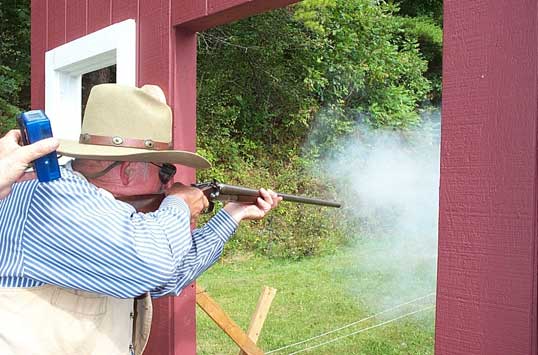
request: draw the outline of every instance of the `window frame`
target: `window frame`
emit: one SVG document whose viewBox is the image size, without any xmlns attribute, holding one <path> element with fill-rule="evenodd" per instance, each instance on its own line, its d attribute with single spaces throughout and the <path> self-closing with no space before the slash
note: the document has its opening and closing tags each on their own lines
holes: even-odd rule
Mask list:
<svg viewBox="0 0 538 355">
<path fill-rule="evenodd" d="M 82 75 L 97 70 L 116 64 L 116 82 L 120 84 L 136 86 L 136 22 L 132 18 L 109 26 L 50 50 L 45 53 L 45 110 L 50 120 L 54 135 L 59 138 L 78 141 L 81 130 L 82 114 L 81 110 L 82 94 Z"/>
</svg>

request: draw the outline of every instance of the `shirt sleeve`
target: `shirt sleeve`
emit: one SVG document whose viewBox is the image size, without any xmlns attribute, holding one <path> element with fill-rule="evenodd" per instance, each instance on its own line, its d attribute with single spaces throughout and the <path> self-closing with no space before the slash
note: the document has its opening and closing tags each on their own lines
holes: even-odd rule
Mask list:
<svg viewBox="0 0 538 355">
<path fill-rule="evenodd" d="M 184 288 L 192 282 L 219 259 L 222 253 L 225 244 L 228 240 L 236 231 L 238 224 L 225 210 L 222 209 L 202 227 L 193 231 L 192 236 L 192 244 L 190 249 L 186 255 L 181 260 L 178 266 L 173 285 L 169 285 L 163 291 L 157 290 L 152 293 L 152 297 L 159 297 L 170 293 L 177 296 L 181 291 Z"/>
<path fill-rule="evenodd" d="M 212 227 L 219 222 L 211 222 L 191 236 L 190 225 L 190 213 L 187 205 L 180 198 L 166 197 L 156 212 L 138 214 L 132 206 L 109 197 L 94 186 L 75 176 L 69 176 L 52 182 L 39 184 L 35 191 L 29 208 L 22 240 L 24 259 L 24 276 L 46 283 L 124 298 L 134 297 L 149 291 L 156 295 L 180 292 L 183 282 L 178 278 L 182 275 L 195 275 L 200 270 L 209 267 L 205 262 L 214 262 L 217 250 L 221 251 L 231 229 Z M 192 254 L 196 262 L 187 263 L 185 259 Z M 196 259 L 206 257 L 204 261 Z"/>
</svg>

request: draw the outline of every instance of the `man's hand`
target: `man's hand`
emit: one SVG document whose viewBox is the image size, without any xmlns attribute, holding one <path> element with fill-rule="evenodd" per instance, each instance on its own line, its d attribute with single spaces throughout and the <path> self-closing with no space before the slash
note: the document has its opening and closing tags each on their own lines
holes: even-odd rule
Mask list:
<svg viewBox="0 0 538 355">
<path fill-rule="evenodd" d="M 262 189 L 259 190 L 261 197 L 258 197 L 256 203 L 247 203 L 229 202 L 224 208 L 238 223 L 242 220 L 256 220 L 261 219 L 272 209 L 276 208 L 281 200 L 283 199 L 271 190 Z"/>
<path fill-rule="evenodd" d="M 209 206 L 209 202 L 201 190 L 193 187 L 184 185 L 180 183 L 175 183 L 165 191 L 166 196 L 171 195 L 179 197 L 185 201 L 189 207 L 191 214 L 191 224 L 195 223 L 196 220 L 200 213 Z"/>
<path fill-rule="evenodd" d="M 57 149 L 59 144 L 57 138 L 48 138 L 27 146 L 20 146 L 21 134 L 19 130 L 10 130 L 4 137 L 0 139 L 0 200 L 8 195 L 11 190 L 11 185 L 20 178 L 31 162 Z"/>
</svg>

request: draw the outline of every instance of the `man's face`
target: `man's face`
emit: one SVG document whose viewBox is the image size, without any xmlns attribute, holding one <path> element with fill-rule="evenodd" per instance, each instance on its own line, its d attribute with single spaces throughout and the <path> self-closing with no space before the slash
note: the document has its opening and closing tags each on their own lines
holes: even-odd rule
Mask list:
<svg viewBox="0 0 538 355">
<path fill-rule="evenodd" d="M 107 173 L 102 176 L 94 178 L 89 177 L 88 180 L 93 184 L 110 192 L 116 197 L 139 195 L 157 193 L 161 192 L 162 185 L 159 178 L 159 170 L 160 168 L 150 163 L 138 162 L 123 162 L 119 165 L 114 167 Z M 76 159 L 73 163 L 74 170 L 78 171 L 84 175 L 91 175 L 102 171 L 115 162 L 113 161 L 85 160 Z"/>
</svg>

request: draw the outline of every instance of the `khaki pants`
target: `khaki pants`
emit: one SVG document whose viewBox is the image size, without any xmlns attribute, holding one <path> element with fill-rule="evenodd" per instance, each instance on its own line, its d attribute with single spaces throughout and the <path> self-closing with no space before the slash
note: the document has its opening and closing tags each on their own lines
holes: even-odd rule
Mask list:
<svg viewBox="0 0 538 355">
<path fill-rule="evenodd" d="M 7 355 L 126 355 L 134 352 L 132 348 L 134 312 L 134 301 L 130 299 L 122 299 L 52 286 L 44 286 L 32 288 L 0 288 L 0 354 Z M 143 345 L 137 346 L 137 353 L 141 353 L 149 332 L 150 319 L 146 318 L 143 323 L 145 331 Z M 137 334 L 144 331 L 137 329 Z M 152 302 L 146 298 L 145 302 Z"/>
</svg>

